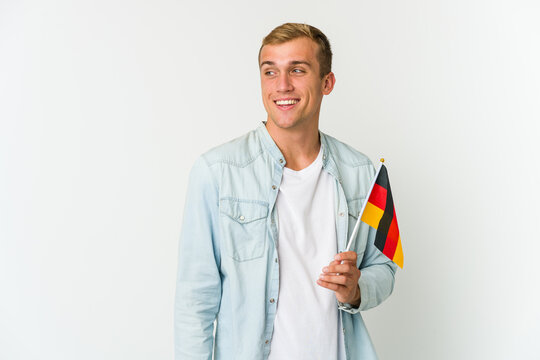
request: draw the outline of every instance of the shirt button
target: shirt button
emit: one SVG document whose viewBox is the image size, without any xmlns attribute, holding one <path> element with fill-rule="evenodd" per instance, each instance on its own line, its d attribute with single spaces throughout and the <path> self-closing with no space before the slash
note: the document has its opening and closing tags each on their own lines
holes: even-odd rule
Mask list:
<svg viewBox="0 0 540 360">
<path fill-rule="evenodd" d="M 244 221 L 245 218 L 242 214 L 239 218 L 240 221 Z"/>
<path fill-rule="evenodd" d="M 279 159 L 279 162 L 282 163 L 283 163 L 283 159 Z"/>
<path fill-rule="evenodd" d="M 326 155 L 323 155 L 323 160 L 326 159 Z"/>
<path fill-rule="evenodd" d="M 275 260 L 276 264 L 278 261 L 278 259 L 276 257 Z"/>
<path fill-rule="evenodd" d="M 270 301 L 270 303 L 274 303 L 275 302 L 274 298 L 272 298 L 268 301 Z"/>
<path fill-rule="evenodd" d="M 345 213 L 341 212 L 340 211 L 339 216 L 343 216 L 342 217 L 345 215 L 343 214 Z"/>
<path fill-rule="evenodd" d="M 272 185 L 272 189 L 275 190 L 276 188 L 276 186 L 274 185 Z"/>
<path fill-rule="evenodd" d="M 269 340 L 267 340 L 266 339 L 265 344 L 268 344 L 269 342 Z"/>
</svg>

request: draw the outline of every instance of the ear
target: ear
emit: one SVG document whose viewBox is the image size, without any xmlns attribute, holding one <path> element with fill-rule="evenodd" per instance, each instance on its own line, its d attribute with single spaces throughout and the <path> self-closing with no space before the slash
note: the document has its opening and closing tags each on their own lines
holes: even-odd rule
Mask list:
<svg viewBox="0 0 540 360">
<path fill-rule="evenodd" d="M 336 81 L 335 76 L 333 72 L 329 72 L 328 74 L 324 76 L 323 81 L 323 85 L 322 92 L 325 96 L 331 93 L 334 87 Z"/>
</svg>

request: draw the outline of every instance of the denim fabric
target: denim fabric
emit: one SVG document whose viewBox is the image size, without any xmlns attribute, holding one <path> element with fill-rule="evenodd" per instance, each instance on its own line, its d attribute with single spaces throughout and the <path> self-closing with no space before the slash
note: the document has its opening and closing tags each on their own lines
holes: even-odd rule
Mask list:
<svg viewBox="0 0 540 360">
<path fill-rule="evenodd" d="M 274 207 L 286 160 L 262 123 L 257 128 L 240 137 L 213 148 L 198 157 L 191 169 L 179 245 L 175 308 L 175 360 L 212 359 L 213 351 L 215 360 L 250 360 L 267 359 L 269 353 L 277 302 L 279 295 L 279 273 L 277 215 Z M 342 321 L 347 359 L 377 359 L 376 354 L 360 312 L 377 306 L 392 293 L 397 266 L 374 247 L 375 231 L 363 223 L 350 250 L 357 251 L 360 276 L 361 303 L 358 308 L 336 302 Z M 338 251 L 344 251 L 357 219 L 375 172 L 372 164 L 366 156 L 334 138 L 319 131 L 323 155 L 323 169 L 334 177 L 337 242 Z M 216 319 L 215 338 L 213 334 Z"/>
</svg>

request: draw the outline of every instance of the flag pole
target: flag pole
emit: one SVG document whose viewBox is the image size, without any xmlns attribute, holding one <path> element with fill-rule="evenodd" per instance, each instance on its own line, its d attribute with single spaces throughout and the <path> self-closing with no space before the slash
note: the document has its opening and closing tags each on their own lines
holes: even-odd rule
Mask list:
<svg viewBox="0 0 540 360">
<path fill-rule="evenodd" d="M 372 181 L 369 192 L 366 197 L 361 210 L 359 214 L 358 213 L 358 218 L 354 228 L 347 245 L 346 251 L 349 251 L 353 240 L 356 236 L 361 222 L 361 218 L 365 209 L 377 178 L 384 162 L 384 158 L 382 158 L 381 157 L 379 166 Z"/>
</svg>

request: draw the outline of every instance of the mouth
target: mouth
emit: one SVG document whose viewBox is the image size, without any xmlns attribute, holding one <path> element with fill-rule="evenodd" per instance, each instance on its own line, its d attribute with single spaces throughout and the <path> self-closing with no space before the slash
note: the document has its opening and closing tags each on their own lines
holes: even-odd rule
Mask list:
<svg viewBox="0 0 540 360">
<path fill-rule="evenodd" d="M 293 108 L 300 100 L 301 99 L 290 98 L 288 99 L 284 99 L 274 100 L 274 102 L 277 106 L 279 108 L 283 110 L 287 110 Z"/>
</svg>

